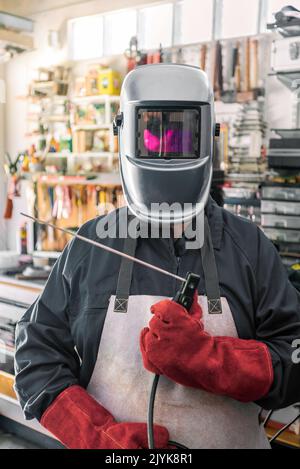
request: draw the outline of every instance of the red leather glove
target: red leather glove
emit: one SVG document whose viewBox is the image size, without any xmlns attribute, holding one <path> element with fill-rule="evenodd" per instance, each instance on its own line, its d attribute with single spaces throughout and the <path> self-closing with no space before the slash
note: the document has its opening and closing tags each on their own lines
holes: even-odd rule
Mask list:
<svg viewBox="0 0 300 469">
<path fill-rule="evenodd" d="M 117 423 L 109 412 L 105 409 L 82 388 L 79 386 L 71 386 L 61 393 L 44 413 L 41 420 L 41 424 L 64 444 L 68 449 L 148 449 L 147 436 L 147 429 L 146 424 L 140 423 Z M 156 448 L 168 448 L 169 434 L 167 430 L 163 427 L 155 425 L 154 430 L 154 435 Z"/>
<path fill-rule="evenodd" d="M 266 345 L 257 341 L 226 337 L 214 337 L 204 331 L 204 327 L 201 318 L 203 312 L 195 299 L 190 313 L 183 307 L 172 301 L 164 300 L 152 306 L 151 311 L 154 316 L 149 323 L 149 327 L 142 330 L 140 340 L 140 345 L 144 366 L 150 372 L 164 375 L 173 381 L 184 386 L 201 389 L 219 395 L 224 395 L 242 402 L 252 402 L 260 399 L 267 394 L 273 382 L 273 367 L 270 353 Z"/>
</svg>

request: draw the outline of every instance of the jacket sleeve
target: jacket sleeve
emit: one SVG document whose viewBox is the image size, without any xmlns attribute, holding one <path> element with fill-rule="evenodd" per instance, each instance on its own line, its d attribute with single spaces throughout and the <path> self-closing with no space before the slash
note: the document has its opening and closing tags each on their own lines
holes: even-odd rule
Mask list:
<svg viewBox="0 0 300 469">
<path fill-rule="evenodd" d="M 294 359 L 296 342 L 300 337 L 300 297 L 298 292 L 292 285 L 288 279 L 287 273 L 283 265 L 279 255 L 273 244 L 268 240 L 259 228 L 258 259 L 256 272 L 257 288 L 256 321 L 256 338 L 268 346 L 272 358 L 274 373 L 274 381 L 269 393 L 258 404 L 267 409 L 277 409 L 286 407 L 300 401 L 300 366 Z"/>
<path fill-rule="evenodd" d="M 78 379 L 80 363 L 74 345 L 68 323 L 68 308 L 69 286 L 64 271 L 70 247 L 68 245 L 54 266 L 44 290 L 38 299 L 27 311 L 17 325 L 16 332 L 15 379 L 15 389 L 24 412 L 25 418 L 29 420 L 33 418 L 40 420 L 43 413 L 63 390 L 70 386 L 78 384 Z"/>
</svg>

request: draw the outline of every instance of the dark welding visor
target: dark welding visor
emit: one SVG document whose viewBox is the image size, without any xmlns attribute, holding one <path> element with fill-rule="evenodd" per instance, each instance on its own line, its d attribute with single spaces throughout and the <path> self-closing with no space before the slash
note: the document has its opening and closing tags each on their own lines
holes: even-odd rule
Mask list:
<svg viewBox="0 0 300 469">
<path fill-rule="evenodd" d="M 200 106 L 198 107 L 186 109 L 182 108 L 162 108 L 156 107 L 147 108 L 139 107 L 137 111 L 137 142 L 136 155 L 138 158 L 153 159 L 196 159 L 207 155 L 204 150 L 202 156 L 201 151 L 201 137 L 203 130 L 203 125 L 208 131 L 211 120 L 208 112 L 209 106 Z M 210 136 L 210 131 L 206 138 Z"/>
</svg>

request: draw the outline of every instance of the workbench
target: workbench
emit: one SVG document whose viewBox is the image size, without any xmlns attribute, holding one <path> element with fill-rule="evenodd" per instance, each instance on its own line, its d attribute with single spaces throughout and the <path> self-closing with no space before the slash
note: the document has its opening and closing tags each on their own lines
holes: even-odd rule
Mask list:
<svg viewBox="0 0 300 469">
<path fill-rule="evenodd" d="M 50 433 L 48 432 L 35 420 L 26 421 L 24 417 L 13 387 L 14 383 L 14 375 L 1 370 L 1 362 L 0 364 L 0 429 L 7 431 L 13 431 L 18 434 L 18 426 L 22 426 L 19 430 L 22 435 L 38 442 L 41 446 L 50 447 L 52 446 L 50 439 L 54 442 L 54 446 L 56 446 L 56 442 Z M 26 310 L 36 299 L 43 289 L 43 285 L 32 281 L 17 280 L 13 278 L 4 276 L 0 276 L 0 316 L 16 321 L 20 320 Z"/>
</svg>

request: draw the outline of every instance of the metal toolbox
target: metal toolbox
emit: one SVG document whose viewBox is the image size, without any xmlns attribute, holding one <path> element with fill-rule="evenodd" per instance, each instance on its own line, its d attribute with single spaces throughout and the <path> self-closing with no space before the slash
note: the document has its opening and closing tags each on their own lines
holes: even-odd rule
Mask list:
<svg viewBox="0 0 300 469">
<path fill-rule="evenodd" d="M 288 170 L 295 169 L 296 169 L 300 167 L 300 156 L 296 155 L 292 156 L 282 155 L 272 155 L 268 154 L 268 164 L 269 168 L 288 169 Z"/>
<path fill-rule="evenodd" d="M 272 45 L 271 62 L 271 66 L 274 72 L 287 72 L 291 71 L 300 70 L 300 37 L 292 37 L 288 38 L 280 39 L 273 41 Z"/>
<path fill-rule="evenodd" d="M 285 216 L 279 215 L 267 215 L 263 214 L 262 216 L 261 214 L 261 225 L 264 227 L 285 228 L 286 229 L 295 229 L 300 230 L 300 217 Z"/>
<path fill-rule="evenodd" d="M 293 215 L 299 215 L 300 217 L 300 202 L 292 202 L 270 201 L 262 200 L 261 207 L 261 212 L 264 214 L 272 214 Z"/>
<path fill-rule="evenodd" d="M 263 230 L 267 237 L 271 240 L 275 242 L 294 243 L 300 243 L 300 231 L 270 228 L 263 228 Z"/>
<path fill-rule="evenodd" d="M 291 201 L 297 201 L 297 199 L 300 203 L 300 187 L 294 188 L 290 187 L 276 186 L 271 187 L 266 186 L 262 187 L 262 197 L 263 199 L 267 199 Z"/>
</svg>

